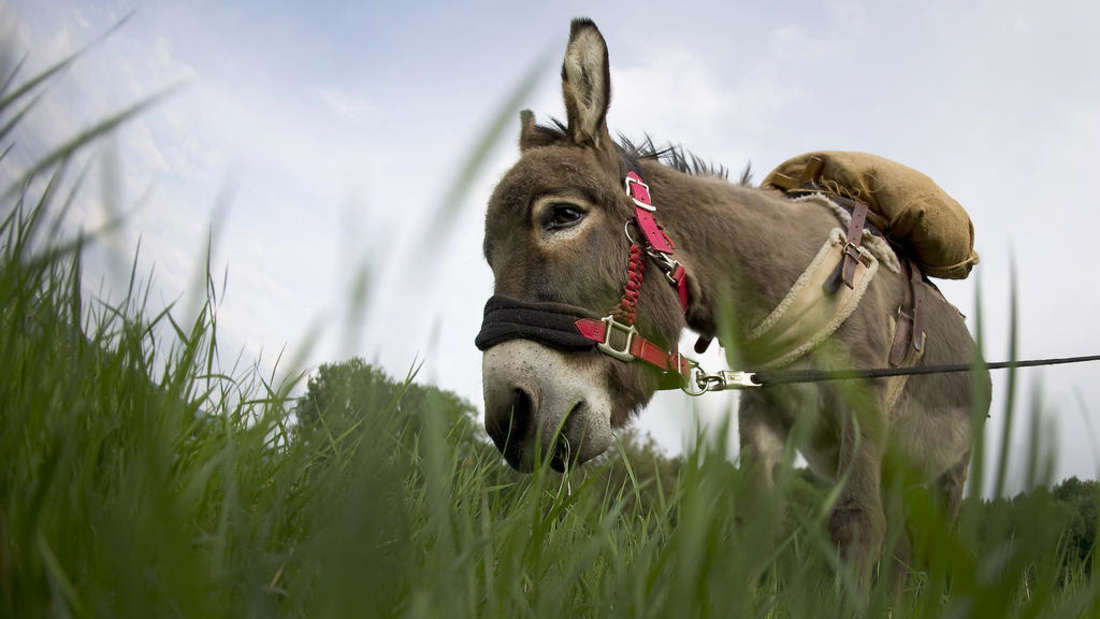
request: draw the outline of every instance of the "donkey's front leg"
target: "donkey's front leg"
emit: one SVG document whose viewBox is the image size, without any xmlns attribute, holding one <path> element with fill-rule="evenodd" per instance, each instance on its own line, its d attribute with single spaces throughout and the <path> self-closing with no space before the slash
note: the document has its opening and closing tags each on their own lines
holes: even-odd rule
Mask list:
<svg viewBox="0 0 1100 619">
<path fill-rule="evenodd" d="M 828 529 L 844 560 L 856 570 L 857 583 L 863 591 L 869 590 L 873 565 L 881 554 L 886 522 L 881 494 L 882 434 L 879 430 L 881 419 L 860 415 L 863 425 L 851 423 L 851 418 L 844 420 L 839 452 L 838 471 L 840 480 L 846 476 L 845 485 L 829 516 Z"/>
<path fill-rule="evenodd" d="M 788 428 L 781 416 L 777 414 L 775 405 L 760 393 L 743 393 L 739 405 L 738 416 L 741 468 L 749 473 L 754 490 L 762 494 L 770 493 L 773 488 L 775 467 L 781 462 L 787 438 Z"/>
<path fill-rule="evenodd" d="M 740 447 L 740 468 L 746 483 L 739 502 L 744 507 L 738 511 L 736 522 L 746 536 L 752 539 L 776 541 L 780 535 L 783 521 L 783 498 L 775 492 L 775 469 L 782 462 L 787 439 L 788 429 L 774 409 L 758 394 L 742 394 L 738 412 Z"/>
</svg>

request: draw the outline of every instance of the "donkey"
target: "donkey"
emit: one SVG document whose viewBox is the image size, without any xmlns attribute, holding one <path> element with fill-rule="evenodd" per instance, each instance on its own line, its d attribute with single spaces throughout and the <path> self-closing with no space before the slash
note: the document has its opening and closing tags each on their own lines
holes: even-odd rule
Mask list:
<svg viewBox="0 0 1100 619">
<path fill-rule="evenodd" d="M 634 275 L 636 259 L 627 264 L 638 194 L 625 192 L 623 178 L 633 170 L 644 178 L 668 239 L 674 239 L 682 292 L 654 277 L 634 293 L 637 332 L 666 350 L 674 349 L 684 328 L 718 339 L 728 349 L 739 346 L 740 330 L 719 329 L 727 310 L 740 326 L 757 324 L 782 299 L 838 222 L 836 214 L 812 201 L 792 201 L 778 192 L 730 182 L 702 166 L 669 165 L 656 151 L 613 142 L 605 122 L 611 95 L 607 43 L 592 20 L 573 20 L 561 74 L 567 123 L 552 127 L 536 125 L 530 111 L 521 113 L 520 158 L 497 185 L 488 202 L 483 252 L 495 276 L 495 295 L 517 300 L 519 316 L 532 307 L 545 308 L 527 315 L 536 321 L 555 316 L 556 308 L 585 308 L 593 315 L 616 305 Z M 760 487 L 768 488 L 794 423 L 811 418 L 812 431 L 799 449 L 815 473 L 836 479 L 843 473 L 847 481 L 828 519 L 829 532 L 843 555 L 868 574 L 882 547 L 886 527 L 881 488 L 886 448 L 900 452 L 920 471 L 924 483 L 936 483 L 951 514 L 957 512 L 967 472 L 971 433 L 971 383 L 966 373 L 910 377 L 892 407 L 887 407 L 886 380 L 869 380 L 859 389 L 864 408 L 841 383 L 789 385 L 742 391 L 738 414 L 742 466 L 748 466 Z M 578 347 L 550 345 L 534 331 L 482 342 L 485 428 L 510 465 L 519 470 L 532 470 L 538 453 L 546 454 L 559 469 L 569 460 L 584 463 L 609 447 L 612 428 L 624 424 L 671 374 Z M 882 367 L 886 364 L 895 315 L 910 286 L 907 277 L 880 268 L 855 311 L 830 338 L 829 354 L 819 348 L 793 364 L 799 368 Z M 925 303 L 924 364 L 954 363 L 972 358 L 974 344 L 959 312 L 926 283 Z M 680 370 L 681 357 L 668 352 L 669 367 Z M 988 372 L 976 382 L 985 384 L 984 406 L 988 408 Z"/>
</svg>

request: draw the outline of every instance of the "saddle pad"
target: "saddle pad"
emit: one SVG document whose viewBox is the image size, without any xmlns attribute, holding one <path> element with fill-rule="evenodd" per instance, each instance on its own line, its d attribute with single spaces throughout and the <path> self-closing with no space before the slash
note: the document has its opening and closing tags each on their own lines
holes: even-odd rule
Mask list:
<svg viewBox="0 0 1100 619">
<path fill-rule="evenodd" d="M 853 289 L 842 285 L 832 294 L 825 293 L 825 284 L 840 263 L 846 242 L 846 232 L 834 227 L 818 253 L 775 309 L 747 334 L 743 350 L 746 360 L 754 367 L 762 369 L 781 367 L 791 363 L 816 348 L 838 329 L 857 307 L 879 266 L 879 261 L 867 248 L 859 247 L 860 261 L 856 270 Z"/>
</svg>

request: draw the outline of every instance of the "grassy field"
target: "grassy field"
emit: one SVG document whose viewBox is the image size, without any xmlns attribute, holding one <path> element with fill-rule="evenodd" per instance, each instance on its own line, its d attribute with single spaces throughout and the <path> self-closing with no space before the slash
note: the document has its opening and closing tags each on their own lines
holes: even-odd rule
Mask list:
<svg viewBox="0 0 1100 619">
<path fill-rule="evenodd" d="M 724 447 L 702 441 L 694 451 L 671 461 L 644 441 L 626 434 L 607 457 L 563 476 L 543 468 L 526 477 L 509 471 L 480 428 L 472 406 L 447 392 L 386 376 L 358 359 L 326 366 L 310 380 L 305 396 L 288 397 L 293 383 L 278 383 L 251 370 L 224 376 L 214 358 L 217 331 L 215 286 L 194 320 L 182 325 L 174 313 L 149 306 L 144 287 L 135 283 L 128 298 L 109 305 L 82 295 L 80 257 L 84 243 L 52 235 L 67 198 L 49 189 L 32 195 L 20 185 L 6 189 L 0 244 L 0 615 L 13 617 L 472 616 L 752 616 L 767 617 L 876 616 L 1025 617 L 1100 616 L 1100 587 L 1093 569 L 1096 516 L 1096 484 L 1070 483 L 1051 492 L 1041 488 L 1007 502 L 969 499 L 956 526 L 944 521 L 928 493 L 899 479 L 887 492 L 892 536 L 907 525 L 913 533 L 914 559 L 908 583 L 896 597 L 882 575 L 868 592 L 858 592 L 825 532 L 824 521 L 837 489 L 790 467 L 781 472 L 775 496 L 754 496 Z M 58 176 L 67 157 L 129 114 L 129 110 L 60 148 L 32 174 Z M 8 114 L 23 94 L 17 89 L 0 94 L 0 114 Z M 1048 455 L 1035 450 L 1024 469 L 1034 472 Z M 1005 462 L 980 463 L 1009 471 Z"/>
</svg>

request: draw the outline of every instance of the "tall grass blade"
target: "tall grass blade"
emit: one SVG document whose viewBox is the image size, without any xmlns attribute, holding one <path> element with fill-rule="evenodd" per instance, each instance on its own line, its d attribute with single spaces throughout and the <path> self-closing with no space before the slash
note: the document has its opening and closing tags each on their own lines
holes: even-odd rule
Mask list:
<svg viewBox="0 0 1100 619">
<path fill-rule="evenodd" d="M 1009 460 L 1015 407 L 1016 385 L 1017 368 L 1011 365 L 1008 369 L 1005 386 L 1005 402 L 1003 412 L 1004 418 L 999 449 L 998 465 L 996 471 L 994 491 L 994 498 L 1003 496 Z M 1010 291 L 1009 344 L 1008 360 L 1014 362 L 1018 359 L 1018 306 L 1017 281 L 1014 258 L 1011 269 Z"/>
</svg>

